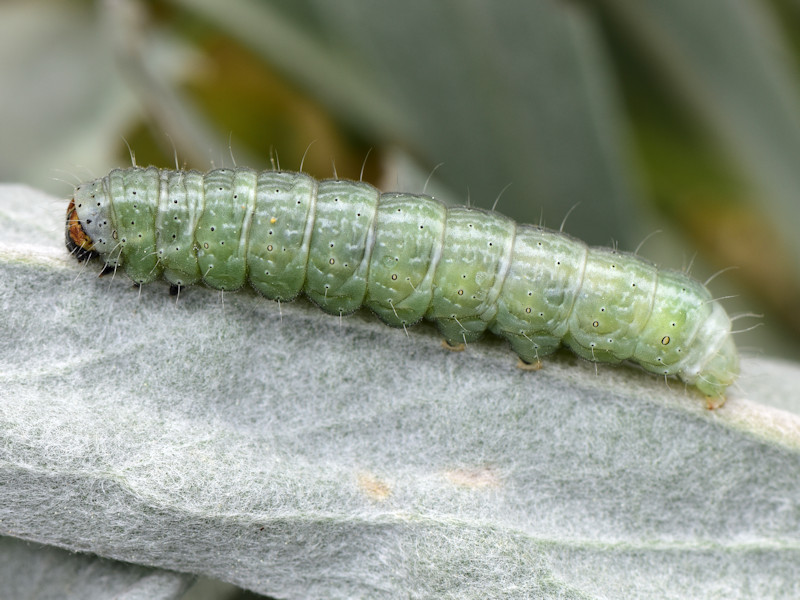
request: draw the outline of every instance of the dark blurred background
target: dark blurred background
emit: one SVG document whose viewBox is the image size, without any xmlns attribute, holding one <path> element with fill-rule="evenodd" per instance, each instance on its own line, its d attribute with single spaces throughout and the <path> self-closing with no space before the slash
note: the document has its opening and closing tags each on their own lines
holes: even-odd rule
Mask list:
<svg viewBox="0 0 800 600">
<path fill-rule="evenodd" d="M 427 191 L 446 201 L 490 208 L 505 187 L 497 209 L 521 222 L 542 223 L 557 230 L 572 207 L 564 230 L 591 243 L 633 251 L 651 234 L 639 253 L 666 268 L 686 269 L 701 281 L 730 266 L 709 285 L 716 297 L 736 295 L 724 302 L 730 313 L 763 313 L 763 318 L 737 320 L 736 329 L 763 325 L 736 338 L 747 351 L 800 359 L 800 91 L 798 84 L 800 0 L 506 0 L 502 2 L 471 0 L 179 0 L 25 1 L 0 3 L 0 181 L 24 182 L 66 198 L 73 183 L 131 163 L 126 139 L 139 164 L 198 168 L 236 164 L 268 169 L 274 159 L 285 169 L 303 169 L 318 177 L 340 176 L 365 179 L 386 190 L 421 192 L 433 171 Z"/>
</svg>

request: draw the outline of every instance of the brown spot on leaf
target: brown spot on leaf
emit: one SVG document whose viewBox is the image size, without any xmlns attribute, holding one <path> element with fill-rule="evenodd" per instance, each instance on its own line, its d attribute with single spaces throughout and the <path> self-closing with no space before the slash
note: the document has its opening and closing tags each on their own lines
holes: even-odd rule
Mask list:
<svg viewBox="0 0 800 600">
<path fill-rule="evenodd" d="M 372 500 L 383 501 L 387 499 L 391 493 L 391 489 L 388 483 L 371 473 L 365 472 L 359 474 L 357 480 L 359 488 Z"/>
<path fill-rule="evenodd" d="M 445 478 L 452 483 L 458 486 L 475 489 L 498 487 L 501 485 L 501 480 L 495 471 L 490 466 L 478 466 L 476 467 L 466 467 L 450 470 L 445 473 Z"/>
</svg>

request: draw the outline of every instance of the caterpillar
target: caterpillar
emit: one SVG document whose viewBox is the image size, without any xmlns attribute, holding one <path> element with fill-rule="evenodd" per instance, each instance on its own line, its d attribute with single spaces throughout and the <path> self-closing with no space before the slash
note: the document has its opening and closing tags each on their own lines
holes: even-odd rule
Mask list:
<svg viewBox="0 0 800 600">
<path fill-rule="evenodd" d="M 67 208 L 66 246 L 80 260 L 99 256 L 108 268 L 121 268 L 138 285 L 163 277 L 175 287 L 203 283 L 218 290 L 233 291 L 248 283 L 262 296 L 285 303 L 303 293 L 328 314 L 346 315 L 365 305 L 389 326 L 407 328 L 424 318 L 434 321 L 447 343 L 454 346 L 478 340 L 487 329 L 506 340 L 524 363 L 535 365 L 562 345 L 584 359 L 605 363 L 634 362 L 653 374 L 678 377 L 710 398 L 721 399 L 739 371 L 737 350 L 731 338 L 731 319 L 703 285 L 680 272 L 664 270 L 635 255 L 587 244 L 566 234 L 531 225 L 518 224 L 496 212 L 466 207 L 447 207 L 430 196 L 401 193 L 382 193 L 367 183 L 345 180 L 317 180 L 304 173 L 233 168 L 205 172 L 136 167 L 113 170 L 106 176 L 77 186 Z"/>
</svg>

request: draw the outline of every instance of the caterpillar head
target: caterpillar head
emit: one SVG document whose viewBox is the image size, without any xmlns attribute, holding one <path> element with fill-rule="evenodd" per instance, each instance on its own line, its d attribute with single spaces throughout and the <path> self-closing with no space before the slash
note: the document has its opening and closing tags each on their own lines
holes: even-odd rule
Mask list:
<svg viewBox="0 0 800 600">
<path fill-rule="evenodd" d="M 76 259 L 80 261 L 97 256 L 92 240 L 85 231 L 78 216 L 74 198 L 71 199 L 67 209 L 66 224 L 66 245 L 67 249 Z"/>
<path fill-rule="evenodd" d="M 91 182 L 84 183 L 76 187 L 67 209 L 65 230 L 67 250 L 79 260 L 83 260 L 107 254 L 107 247 L 112 237 L 111 227 L 107 216 L 109 204 L 102 179 L 98 179 Z"/>
</svg>

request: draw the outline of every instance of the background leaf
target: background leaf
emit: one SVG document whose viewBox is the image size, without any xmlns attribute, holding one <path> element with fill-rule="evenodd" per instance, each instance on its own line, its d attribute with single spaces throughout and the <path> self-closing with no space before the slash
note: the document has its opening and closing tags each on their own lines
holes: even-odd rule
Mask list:
<svg viewBox="0 0 800 600">
<path fill-rule="evenodd" d="M 41 1 L 3 5 L 7 63 L 0 63 L 2 87 L 0 118 L 4 132 L 0 177 L 66 193 L 61 170 L 86 178 L 82 165 L 97 175 L 130 160 L 121 136 L 127 137 L 141 164 L 171 165 L 174 161 L 202 169 L 232 161 L 263 168 L 276 153 L 284 168 L 303 168 L 318 177 L 338 175 L 364 178 L 385 189 L 428 190 L 446 201 L 491 207 L 504 189 L 497 208 L 521 222 L 543 222 L 556 229 L 574 206 L 565 230 L 590 242 L 632 250 L 656 230 L 641 252 L 664 267 L 686 268 L 702 281 L 726 266 L 738 268 L 713 282 L 716 296 L 742 296 L 725 302 L 731 313 L 765 313 L 764 326 L 738 337 L 740 345 L 800 358 L 800 325 L 795 308 L 800 300 L 800 262 L 792 234 L 798 221 L 793 162 L 800 136 L 796 68 L 797 11 L 783 2 L 632 2 L 613 0 L 598 3 L 513 1 L 490 7 L 484 2 L 271 1 L 176 0 L 148 3 L 125 0 L 65 4 Z M 741 321 L 742 330 L 757 322 Z"/>
</svg>

